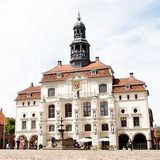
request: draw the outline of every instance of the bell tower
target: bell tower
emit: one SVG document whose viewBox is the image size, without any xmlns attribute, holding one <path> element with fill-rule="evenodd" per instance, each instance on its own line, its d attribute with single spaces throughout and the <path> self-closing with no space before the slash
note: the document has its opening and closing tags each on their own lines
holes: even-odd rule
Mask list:
<svg viewBox="0 0 160 160">
<path fill-rule="evenodd" d="M 90 46 L 87 40 L 86 41 L 86 37 L 85 33 L 86 29 L 84 24 L 81 20 L 80 14 L 78 12 L 78 16 L 77 21 L 74 26 L 73 28 L 74 32 L 74 39 L 71 44 L 70 46 L 71 48 L 71 57 L 70 62 L 73 67 L 82 67 L 87 66 L 90 62 L 90 52 L 89 48 Z"/>
</svg>

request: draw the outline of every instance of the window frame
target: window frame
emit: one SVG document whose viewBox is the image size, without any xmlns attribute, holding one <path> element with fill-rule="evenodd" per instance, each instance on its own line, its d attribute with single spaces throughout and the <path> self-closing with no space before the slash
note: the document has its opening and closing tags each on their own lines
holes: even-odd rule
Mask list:
<svg viewBox="0 0 160 160">
<path fill-rule="evenodd" d="M 127 117 L 120 117 L 121 125 L 121 127 L 127 127 Z"/>
<path fill-rule="evenodd" d="M 84 129 L 84 131 L 89 132 L 91 131 L 91 124 L 85 124 Z"/>
<path fill-rule="evenodd" d="M 48 106 L 48 118 L 55 118 L 55 105 L 52 104 Z"/>
<path fill-rule="evenodd" d="M 99 84 L 99 93 L 107 93 L 107 84 L 103 83 L 101 84 Z"/>
<path fill-rule="evenodd" d="M 86 117 L 90 117 L 91 115 L 91 103 L 89 102 L 84 102 L 83 105 L 83 116 Z"/>
<path fill-rule="evenodd" d="M 101 126 L 101 130 L 104 131 L 108 131 L 109 129 L 109 127 L 107 123 L 103 123 Z"/>
<path fill-rule="evenodd" d="M 140 117 L 136 116 L 137 117 L 133 117 L 133 126 L 135 127 L 139 127 L 140 125 Z M 137 120 L 138 120 L 138 121 L 137 122 Z"/>
<path fill-rule="evenodd" d="M 26 130 L 27 126 L 27 121 L 22 121 L 22 130 Z"/>
<path fill-rule="evenodd" d="M 108 102 L 106 101 L 101 101 L 100 104 L 100 116 L 108 116 Z M 107 104 L 107 105 L 106 106 L 106 104 Z"/>
<path fill-rule="evenodd" d="M 36 120 L 32 120 L 31 123 L 31 129 L 36 129 Z"/>
<path fill-rule="evenodd" d="M 65 116 L 66 118 L 71 117 L 72 117 L 72 104 L 70 103 L 66 103 L 65 106 Z"/>
<path fill-rule="evenodd" d="M 55 97 L 55 88 L 49 88 L 48 91 L 48 97 Z"/>
<path fill-rule="evenodd" d="M 66 128 L 66 132 L 72 132 L 72 126 L 73 125 L 70 124 L 66 125 L 65 130 Z"/>
<path fill-rule="evenodd" d="M 49 125 L 49 129 L 48 127 L 49 131 L 50 132 L 54 132 L 55 130 L 55 125 Z"/>
</svg>

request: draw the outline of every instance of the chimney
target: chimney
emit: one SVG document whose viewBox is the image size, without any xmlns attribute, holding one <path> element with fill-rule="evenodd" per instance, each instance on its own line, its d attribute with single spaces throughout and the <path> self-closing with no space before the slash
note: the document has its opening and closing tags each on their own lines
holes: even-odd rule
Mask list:
<svg viewBox="0 0 160 160">
<path fill-rule="evenodd" d="M 31 83 L 31 87 L 34 87 L 33 82 Z"/>
<path fill-rule="evenodd" d="M 58 61 L 58 66 L 62 66 L 62 61 Z"/>
<path fill-rule="evenodd" d="M 134 78 L 134 73 L 132 71 L 130 74 L 129 72 L 130 78 Z"/>
<path fill-rule="evenodd" d="M 99 61 L 99 57 L 98 56 L 94 58 L 96 59 L 94 60 Z"/>
</svg>

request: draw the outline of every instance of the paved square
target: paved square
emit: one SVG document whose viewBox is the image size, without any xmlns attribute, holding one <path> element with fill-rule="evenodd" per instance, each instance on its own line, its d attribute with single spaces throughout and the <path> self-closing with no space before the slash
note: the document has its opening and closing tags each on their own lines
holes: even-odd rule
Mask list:
<svg viewBox="0 0 160 160">
<path fill-rule="evenodd" d="M 114 151 L 98 150 L 100 151 L 84 150 L 79 151 L 77 150 L 32 150 L 0 150 L 0 160 L 160 160 L 160 151 L 151 150 L 147 150 L 137 151 L 138 150 L 130 151 Z"/>
</svg>

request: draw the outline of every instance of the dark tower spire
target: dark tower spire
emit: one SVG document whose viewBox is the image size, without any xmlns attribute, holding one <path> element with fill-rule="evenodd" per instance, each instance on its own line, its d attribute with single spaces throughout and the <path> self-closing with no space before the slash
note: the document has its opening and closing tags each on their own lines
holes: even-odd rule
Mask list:
<svg viewBox="0 0 160 160">
<path fill-rule="evenodd" d="M 73 67 L 82 67 L 87 66 L 90 62 L 90 53 L 89 48 L 90 46 L 87 40 L 86 41 L 85 31 L 86 29 L 84 24 L 81 20 L 80 13 L 78 13 L 78 16 L 77 21 L 73 28 L 74 32 L 74 40 L 72 42 L 70 46 L 71 48 L 71 57 L 70 62 Z"/>
</svg>

